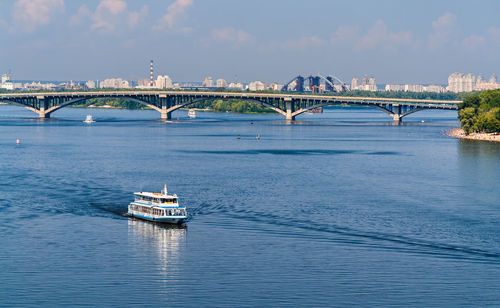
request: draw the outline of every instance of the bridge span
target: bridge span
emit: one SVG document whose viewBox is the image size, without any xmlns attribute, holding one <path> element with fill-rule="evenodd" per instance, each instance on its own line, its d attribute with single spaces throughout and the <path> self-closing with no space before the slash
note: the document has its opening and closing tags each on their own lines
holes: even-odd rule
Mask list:
<svg viewBox="0 0 500 308">
<path fill-rule="evenodd" d="M 277 93 L 231 92 L 187 91 L 166 91 L 156 90 L 154 91 L 92 91 L 32 93 L 34 92 L 0 94 L 0 101 L 24 107 L 38 114 L 40 118 L 49 118 L 52 113 L 64 107 L 94 98 L 121 98 L 145 105 L 159 112 L 162 120 L 170 120 L 172 112 L 183 107 L 205 100 L 222 99 L 240 99 L 260 104 L 273 110 L 282 115 L 288 120 L 294 120 L 296 116 L 315 108 L 341 104 L 370 106 L 378 109 L 390 115 L 397 123 L 404 117 L 415 112 L 428 109 L 457 110 L 460 101 L 417 99 L 409 99 L 362 97 Z"/>
</svg>

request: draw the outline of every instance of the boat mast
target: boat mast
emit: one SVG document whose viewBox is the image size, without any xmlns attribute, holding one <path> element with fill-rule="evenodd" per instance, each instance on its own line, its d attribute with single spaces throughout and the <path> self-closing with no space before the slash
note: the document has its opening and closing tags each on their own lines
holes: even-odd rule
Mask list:
<svg viewBox="0 0 500 308">
<path fill-rule="evenodd" d="M 168 194 L 167 190 L 167 186 L 165 183 L 164 186 L 163 191 L 162 191 L 164 195 L 167 195 Z"/>
</svg>

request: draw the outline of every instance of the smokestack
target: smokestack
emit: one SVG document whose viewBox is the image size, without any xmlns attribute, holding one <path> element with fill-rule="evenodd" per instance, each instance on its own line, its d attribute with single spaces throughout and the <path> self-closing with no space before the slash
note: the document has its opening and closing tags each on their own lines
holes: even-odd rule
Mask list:
<svg viewBox="0 0 500 308">
<path fill-rule="evenodd" d="M 154 85 L 154 75 L 153 60 L 151 60 L 150 63 L 150 86 L 153 87 Z"/>
</svg>

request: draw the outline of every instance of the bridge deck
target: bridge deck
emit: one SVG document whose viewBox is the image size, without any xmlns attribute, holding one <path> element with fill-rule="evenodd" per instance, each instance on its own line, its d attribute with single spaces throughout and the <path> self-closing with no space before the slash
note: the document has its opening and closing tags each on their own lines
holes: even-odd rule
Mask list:
<svg viewBox="0 0 500 308">
<path fill-rule="evenodd" d="M 6 93 L 0 94 L 0 98 L 6 99 L 16 97 L 75 97 L 84 96 L 103 97 L 120 96 L 124 97 L 137 96 L 158 96 L 162 95 L 173 96 L 212 97 L 230 98 L 273 98 L 306 100 L 322 100 L 347 102 L 348 101 L 367 101 L 392 103 L 396 102 L 405 103 L 422 103 L 445 104 L 452 104 L 457 105 L 463 101 L 447 100 L 419 99 L 399 98 L 364 97 L 346 96 L 319 95 L 301 94 L 274 93 L 234 92 L 197 91 L 79 91 L 77 92 L 34 92 L 12 93 Z"/>
<path fill-rule="evenodd" d="M 344 96 L 301 94 L 277 93 L 239 92 L 191 91 L 133 90 L 131 91 L 83 91 L 61 92 L 38 92 L 6 93 L 0 94 L 0 101 L 21 105 L 39 114 L 41 118 L 50 117 L 51 113 L 66 106 L 92 98 L 121 97 L 146 105 L 160 112 L 162 119 L 169 119 L 171 112 L 188 105 L 207 99 L 229 99 L 233 98 L 247 100 L 259 103 L 283 115 L 289 120 L 293 120 L 295 116 L 314 108 L 337 104 L 353 104 L 373 106 L 393 116 L 395 121 L 400 121 L 402 117 L 423 109 L 434 109 L 457 110 L 461 101 L 447 100 L 418 99 Z"/>
</svg>

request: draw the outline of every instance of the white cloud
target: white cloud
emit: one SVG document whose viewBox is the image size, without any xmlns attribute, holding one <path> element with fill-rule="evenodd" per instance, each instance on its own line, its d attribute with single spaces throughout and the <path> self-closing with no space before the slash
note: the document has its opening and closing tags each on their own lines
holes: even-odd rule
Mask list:
<svg viewBox="0 0 500 308">
<path fill-rule="evenodd" d="M 373 27 L 369 29 L 367 33 L 362 37 L 359 40 L 354 46 L 355 50 L 362 50 L 373 49 L 381 47 L 387 50 L 393 50 L 397 49 L 400 45 L 410 44 L 412 41 L 412 33 L 408 31 L 396 32 L 390 32 L 386 24 L 381 20 L 377 20 Z"/>
<path fill-rule="evenodd" d="M 483 46 L 486 40 L 485 39 L 483 36 L 475 35 L 471 35 L 463 39 L 462 43 L 464 47 L 471 50 L 475 50 Z"/>
<path fill-rule="evenodd" d="M 211 31 L 211 38 L 217 41 L 230 42 L 238 44 L 244 43 L 253 40 L 254 38 L 252 35 L 242 30 L 237 30 L 233 28 L 225 28 L 221 29 L 215 29 Z"/>
<path fill-rule="evenodd" d="M 314 48 L 325 45 L 326 41 L 320 37 L 315 35 L 310 36 L 303 36 L 298 38 L 290 39 L 283 41 L 273 41 L 260 46 L 259 47 L 260 51 L 268 52 L 281 51 L 305 50 L 309 48 Z"/>
<path fill-rule="evenodd" d="M 141 10 L 137 12 L 135 11 L 129 12 L 128 14 L 128 18 L 127 22 L 130 28 L 135 28 L 139 23 L 143 21 L 148 14 L 148 6 L 144 5 Z"/>
<path fill-rule="evenodd" d="M 313 35 L 314 36 L 305 36 L 298 39 L 291 39 L 284 42 L 280 43 L 280 47 L 283 49 L 303 49 L 311 47 L 315 47 L 320 46 L 324 44 L 324 40 L 317 36 Z"/>
<path fill-rule="evenodd" d="M 117 20 L 117 16 L 124 12 L 127 8 L 127 4 L 122 0 L 102 0 L 97 7 L 96 10 L 92 16 L 92 21 L 91 30 L 97 31 L 103 33 L 109 33 L 114 31 L 116 27 Z"/>
<path fill-rule="evenodd" d="M 64 0 L 18 0 L 13 7 L 13 13 L 14 28 L 20 28 L 27 32 L 34 32 L 38 26 L 49 24 L 53 16 L 63 11 L 65 7 Z"/>
<path fill-rule="evenodd" d="M 339 26 L 331 38 L 331 43 L 335 45 L 340 45 L 352 42 L 357 39 L 358 33 L 358 27 L 354 26 Z"/>
<path fill-rule="evenodd" d="M 434 21 L 432 23 L 433 32 L 429 35 L 428 40 L 428 48 L 432 51 L 440 49 L 448 45 L 455 40 L 458 31 L 457 18 L 454 14 L 448 12 Z"/>
<path fill-rule="evenodd" d="M 91 11 L 88 9 L 86 5 L 81 5 L 76 14 L 71 17 L 70 20 L 69 24 L 73 26 L 74 25 L 79 25 L 81 24 L 88 18 L 92 15 Z"/>
<path fill-rule="evenodd" d="M 174 28 L 178 18 L 183 15 L 184 15 L 188 8 L 193 5 L 193 0 L 175 0 L 172 4 L 168 6 L 166 14 L 159 19 L 154 27 L 154 29 L 158 30 L 162 30 L 167 28 L 170 29 Z"/>
<path fill-rule="evenodd" d="M 495 42 L 500 42 L 500 28 L 494 27 L 490 27 L 492 28 L 489 28 L 487 32 L 488 32 L 489 39 Z"/>
</svg>

